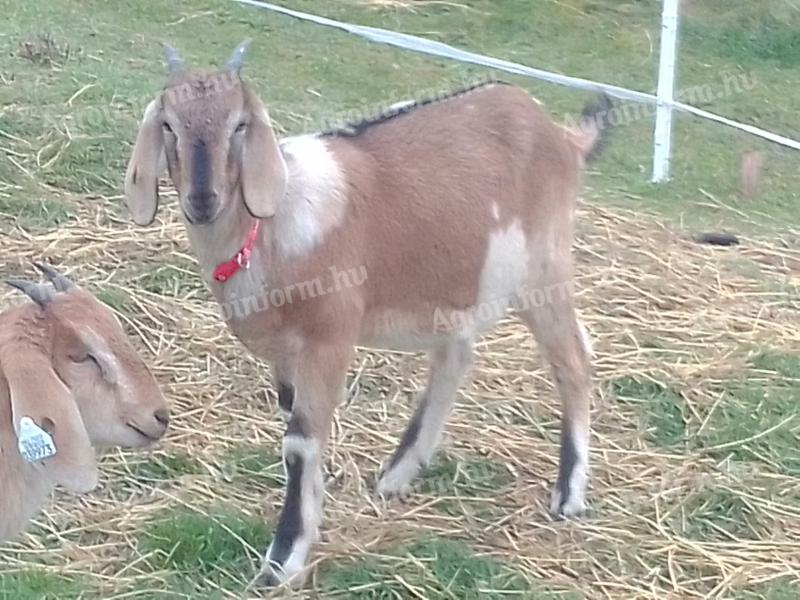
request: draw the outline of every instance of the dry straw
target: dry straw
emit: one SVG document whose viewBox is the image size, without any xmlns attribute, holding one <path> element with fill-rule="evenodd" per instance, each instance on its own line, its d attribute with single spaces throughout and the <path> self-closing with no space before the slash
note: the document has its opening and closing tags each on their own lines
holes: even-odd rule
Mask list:
<svg viewBox="0 0 800 600">
<path fill-rule="evenodd" d="M 327 464 L 330 475 L 323 538 L 313 559 L 318 563 L 365 559 L 416 539 L 421 533 L 461 537 L 476 550 L 514 565 L 531 581 L 585 592 L 588 598 L 728 598 L 740 587 L 783 578 L 800 579 L 800 483 L 765 465 L 759 478 L 777 492 L 771 496 L 748 483 L 749 471 L 733 472 L 705 453 L 659 449 L 647 443 L 639 410 L 608 393 L 612 379 L 635 376 L 671 385 L 683 394 L 687 417 L 711 432 L 721 403 L 720 382 L 739 375 L 751 349 L 768 346 L 788 353 L 800 350 L 797 314 L 800 261 L 797 231 L 765 239 L 745 239 L 740 247 L 721 249 L 696 245 L 657 219 L 590 199 L 580 207 L 577 253 L 581 313 L 594 339 L 596 374 L 590 518 L 578 523 L 553 523 L 546 514 L 547 496 L 556 470 L 558 409 L 554 392 L 527 331 L 510 320 L 479 344 L 474 380 L 462 391 L 443 446 L 457 460 L 489 460 L 508 471 L 510 482 L 484 503 L 495 507 L 482 512 L 452 488 L 436 486 L 466 514 L 456 518 L 437 508 L 443 500 L 425 491 L 407 503 L 383 503 L 372 500 L 374 473 L 396 443 L 424 379 L 424 361 L 417 355 L 361 351 L 350 373 L 348 402 L 338 414 Z M 169 438 L 151 457 L 113 452 L 103 460 L 104 484 L 98 493 L 79 499 L 63 494 L 37 522 L 38 529 L 1 548 L 0 573 L 37 568 L 85 576 L 109 599 L 148 596 L 129 592 L 132 588 L 156 589 L 169 573 L 148 574 L 136 542 L 148 521 L 165 509 L 187 506 L 202 513 L 221 503 L 274 524 L 282 495 L 278 487 L 236 485 L 224 457 L 244 443 L 277 450 L 284 427 L 269 389 L 269 371 L 228 334 L 199 277 L 171 199 L 154 227 L 134 230 L 119 214 L 120 198 L 61 198 L 75 208 L 78 219 L 56 230 L 32 232 L 18 227 L 0 237 L 3 276 L 31 275 L 30 261 L 45 259 L 70 271 L 78 282 L 126 305 L 121 315 L 173 401 L 176 417 Z M 751 509 L 757 526 L 747 538 L 720 534 L 706 540 L 687 537 L 676 524 L 686 518 L 699 491 L 723 490 Z M 141 481 L 134 468 L 146 459 L 190 454 L 200 466 L 198 472 L 160 483 Z M 158 265 L 173 265 L 175 282 L 159 293 L 146 290 Z M 252 558 L 251 571 L 235 574 L 244 584 L 256 572 L 260 550 L 240 541 Z M 404 581 L 409 597 L 425 595 L 413 582 Z M 17 298 L 4 291 L 3 302 Z"/>
</svg>

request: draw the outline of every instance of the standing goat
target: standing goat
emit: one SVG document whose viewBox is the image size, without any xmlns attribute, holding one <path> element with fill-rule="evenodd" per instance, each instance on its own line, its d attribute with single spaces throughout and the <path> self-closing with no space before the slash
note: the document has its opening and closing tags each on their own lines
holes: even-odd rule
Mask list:
<svg viewBox="0 0 800 600">
<path fill-rule="evenodd" d="M 475 336 L 512 308 L 536 336 L 552 364 L 563 407 L 560 468 L 551 503 L 552 513 L 563 518 L 583 512 L 589 441 L 590 366 L 588 342 L 575 314 L 571 250 L 575 204 L 585 159 L 597 148 L 600 131 L 595 121 L 600 105 L 584 112 L 584 127 L 574 130 L 556 125 L 522 89 L 507 85 L 482 85 L 431 102 L 399 104 L 385 114 L 344 129 L 277 140 L 263 103 L 238 76 L 248 42 L 239 46 L 222 72 L 188 72 L 174 49 L 167 46 L 168 84 L 146 110 L 126 173 L 125 198 L 134 220 L 142 226 L 154 221 L 158 203 L 158 177 L 165 164 L 174 183 L 192 247 L 231 330 L 253 353 L 271 363 L 281 408 L 290 416 L 282 447 L 288 487 L 274 540 L 267 553 L 265 577 L 270 584 L 299 579 L 320 524 L 323 501 L 322 456 L 356 345 L 431 352 L 429 383 L 395 453 L 385 465 L 377 485 L 379 494 L 391 495 L 403 490 L 431 459 L 458 388 L 470 365 Z M 340 274 L 355 271 L 365 275 L 357 285 L 340 285 Z M 333 286 L 308 286 L 332 278 Z"/>
<path fill-rule="evenodd" d="M 169 411 L 156 381 L 128 341 L 117 318 L 92 295 L 49 267 L 36 265 L 50 279 L 52 286 L 13 279 L 7 283 L 27 294 L 34 301 L 0 313 L 0 542 L 20 531 L 39 509 L 55 485 L 61 485 L 75 492 L 84 493 L 96 488 L 98 477 L 94 447 L 142 447 L 162 437 L 168 427 Z"/>
</svg>

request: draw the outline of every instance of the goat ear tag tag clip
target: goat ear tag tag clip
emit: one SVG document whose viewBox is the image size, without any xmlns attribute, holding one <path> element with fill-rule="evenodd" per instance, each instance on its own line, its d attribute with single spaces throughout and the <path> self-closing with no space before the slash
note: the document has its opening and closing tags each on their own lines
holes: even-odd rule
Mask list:
<svg viewBox="0 0 800 600">
<path fill-rule="evenodd" d="M 56 448 L 52 437 L 46 431 L 41 428 L 29 417 L 23 417 L 20 421 L 20 429 L 18 441 L 18 448 L 21 455 L 27 463 L 35 463 L 51 457 L 56 454 Z"/>
</svg>

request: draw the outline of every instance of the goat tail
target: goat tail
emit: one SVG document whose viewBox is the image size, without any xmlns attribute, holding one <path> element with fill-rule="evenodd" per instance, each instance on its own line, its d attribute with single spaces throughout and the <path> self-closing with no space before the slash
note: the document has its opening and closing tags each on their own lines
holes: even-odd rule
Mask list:
<svg viewBox="0 0 800 600">
<path fill-rule="evenodd" d="M 609 96 L 602 91 L 598 96 L 587 104 L 582 111 L 579 125 L 577 129 L 571 128 L 569 132 L 572 142 L 586 163 L 592 162 L 599 156 L 607 144 L 612 125 L 612 119 L 614 106 Z"/>
</svg>

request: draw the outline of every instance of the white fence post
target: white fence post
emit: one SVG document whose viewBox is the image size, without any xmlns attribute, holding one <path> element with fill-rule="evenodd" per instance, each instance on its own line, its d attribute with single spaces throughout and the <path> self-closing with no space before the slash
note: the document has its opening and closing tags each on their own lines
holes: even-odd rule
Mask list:
<svg viewBox="0 0 800 600">
<path fill-rule="evenodd" d="M 652 181 L 658 183 L 669 179 L 671 147 L 673 106 L 676 63 L 678 28 L 679 0 L 664 0 L 663 5 L 657 97 L 657 111 L 654 138 L 653 175 Z"/>
</svg>

